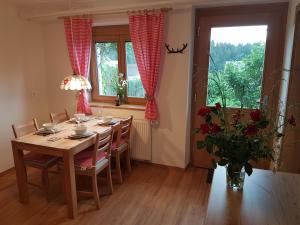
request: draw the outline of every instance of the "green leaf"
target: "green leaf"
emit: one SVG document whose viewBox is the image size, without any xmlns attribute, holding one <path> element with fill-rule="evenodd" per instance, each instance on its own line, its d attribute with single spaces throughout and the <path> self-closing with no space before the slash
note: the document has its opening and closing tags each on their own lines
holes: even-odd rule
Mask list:
<svg viewBox="0 0 300 225">
<path fill-rule="evenodd" d="M 218 162 L 218 165 L 223 166 L 227 165 L 228 164 L 228 160 L 223 158 Z"/>
<path fill-rule="evenodd" d="M 205 119 L 206 123 L 211 123 L 212 119 L 211 115 L 207 115 Z"/>
<path fill-rule="evenodd" d="M 213 154 L 216 154 L 214 155 L 221 158 L 222 156 L 222 152 L 221 151 L 217 151 Z"/>
<path fill-rule="evenodd" d="M 261 120 L 263 121 L 260 121 L 257 125 L 258 128 L 262 128 L 262 129 L 266 128 L 269 124 L 269 121 L 265 120 Z"/>
<path fill-rule="evenodd" d="M 215 107 L 212 107 L 211 109 L 214 114 L 217 115 L 218 115 L 218 111 L 219 112 Z"/>
<path fill-rule="evenodd" d="M 244 167 L 245 165 L 245 171 L 249 177 L 252 173 L 253 171 L 251 164 L 250 165 L 247 161 L 247 163 L 245 163 Z"/>
<path fill-rule="evenodd" d="M 196 128 L 193 133 L 196 134 L 198 134 L 199 133 L 201 129 L 200 128 Z"/>
<path fill-rule="evenodd" d="M 284 136 L 282 133 L 277 133 L 276 136 L 278 138 L 280 138 Z"/>
<path fill-rule="evenodd" d="M 215 159 L 212 159 L 212 165 L 215 170 L 217 168 L 217 164 Z"/>
<path fill-rule="evenodd" d="M 197 143 L 197 149 L 203 149 L 206 145 L 207 144 L 203 141 L 197 141 L 196 145 Z"/>
<path fill-rule="evenodd" d="M 206 145 L 206 149 L 209 154 L 211 154 L 213 151 L 213 146 L 211 145 Z"/>
</svg>

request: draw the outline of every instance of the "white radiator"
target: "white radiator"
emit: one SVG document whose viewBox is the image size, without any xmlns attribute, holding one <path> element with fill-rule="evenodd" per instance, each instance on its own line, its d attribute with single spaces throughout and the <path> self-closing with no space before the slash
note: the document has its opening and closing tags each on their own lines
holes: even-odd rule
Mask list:
<svg viewBox="0 0 300 225">
<path fill-rule="evenodd" d="M 141 120 L 135 119 L 133 121 L 131 132 L 131 157 L 134 159 L 138 160 L 151 161 L 151 129 L 150 122 L 145 120 Z"/>
</svg>

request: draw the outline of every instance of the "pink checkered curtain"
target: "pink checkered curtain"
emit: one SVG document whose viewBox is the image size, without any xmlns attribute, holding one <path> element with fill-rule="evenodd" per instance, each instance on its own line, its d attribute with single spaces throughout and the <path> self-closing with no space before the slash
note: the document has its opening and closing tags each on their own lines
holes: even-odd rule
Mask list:
<svg viewBox="0 0 300 225">
<path fill-rule="evenodd" d="M 157 106 L 155 98 L 155 93 L 157 85 L 158 80 L 161 61 L 161 54 L 163 42 L 164 32 L 164 28 L 165 12 L 146 12 L 143 14 L 137 14 L 129 15 L 129 22 L 130 34 L 136 60 L 142 83 L 146 93 L 146 97 L 147 101 L 146 105 L 145 118 L 149 120 L 154 121 L 158 120 L 159 115 Z"/>
<path fill-rule="evenodd" d="M 90 58 L 91 54 L 92 36 L 92 19 L 82 18 L 64 18 L 64 24 L 67 43 L 69 55 L 72 67 L 74 74 L 79 74 L 87 78 L 89 76 Z M 77 112 L 79 112 L 87 114 L 91 114 L 91 109 L 88 102 L 88 96 L 86 91 L 82 90 L 79 94 L 77 105 Z"/>
</svg>

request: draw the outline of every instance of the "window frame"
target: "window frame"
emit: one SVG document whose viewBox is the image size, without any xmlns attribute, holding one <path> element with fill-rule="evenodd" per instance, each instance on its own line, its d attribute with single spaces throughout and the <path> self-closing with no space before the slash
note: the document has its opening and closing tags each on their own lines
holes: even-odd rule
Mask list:
<svg viewBox="0 0 300 225">
<path fill-rule="evenodd" d="M 125 46 L 126 42 L 131 42 L 129 31 L 129 25 L 115 25 L 113 26 L 101 26 L 93 27 L 92 36 L 91 64 L 91 71 L 90 69 L 92 88 L 92 101 L 98 102 L 115 103 L 116 97 L 114 96 L 109 96 L 99 95 L 98 71 L 96 67 L 97 63 L 96 61 L 96 57 L 95 44 L 101 42 L 116 42 L 118 47 L 118 69 L 119 73 L 123 73 L 126 80 L 128 75 L 126 74 L 127 70 L 126 65 L 126 51 Z M 145 98 L 132 97 L 128 97 L 127 94 L 128 89 L 126 89 L 125 99 L 125 103 L 129 104 L 144 105 L 147 103 Z"/>
</svg>

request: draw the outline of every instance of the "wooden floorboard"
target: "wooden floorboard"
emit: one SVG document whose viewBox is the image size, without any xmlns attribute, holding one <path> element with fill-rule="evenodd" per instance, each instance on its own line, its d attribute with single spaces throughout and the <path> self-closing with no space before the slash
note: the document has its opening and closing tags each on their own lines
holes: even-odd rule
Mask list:
<svg viewBox="0 0 300 225">
<path fill-rule="evenodd" d="M 101 205 L 100 210 L 96 210 L 94 200 L 92 199 L 80 199 L 78 204 L 79 210 L 78 218 L 72 220 L 67 218 L 67 208 L 63 203 L 60 189 L 59 178 L 55 173 L 50 175 L 52 197 L 50 203 L 47 202 L 42 191 L 35 187 L 29 187 L 30 203 L 26 205 L 18 203 L 15 173 L 12 171 L 0 177 L 0 225 L 61 225 L 129 225 L 199 225 L 203 224 L 207 206 L 210 185 L 206 183 L 207 170 L 195 168 L 190 168 L 186 170 L 142 163 L 135 163 L 132 173 L 128 176 L 126 176 L 123 184 L 119 185 L 113 184 L 115 189 L 113 195 L 105 195 L 108 191 L 104 182 L 100 181 Z M 34 170 L 29 170 L 29 176 L 33 181 L 38 182 L 40 177 L 38 172 Z"/>
</svg>

